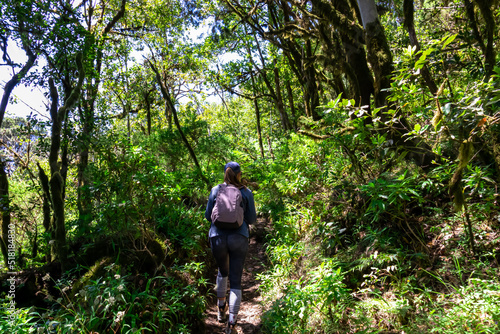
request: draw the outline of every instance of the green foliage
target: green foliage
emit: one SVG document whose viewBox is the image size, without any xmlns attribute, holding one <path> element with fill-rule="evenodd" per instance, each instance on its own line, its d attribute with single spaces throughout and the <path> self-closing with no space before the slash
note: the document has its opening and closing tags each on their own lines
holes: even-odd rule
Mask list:
<svg viewBox="0 0 500 334">
<path fill-rule="evenodd" d="M 371 222 L 377 222 L 382 218 L 388 218 L 383 214 L 388 214 L 392 220 L 403 219 L 408 206 L 419 206 L 423 201 L 422 197 L 415 189 L 415 178 L 407 177 L 407 170 L 401 175 L 393 180 L 388 181 L 381 177 L 368 183 L 360 188 L 367 200 L 367 208 L 364 215 Z"/>
<path fill-rule="evenodd" d="M 39 315 L 30 308 L 16 309 L 13 311 L 9 310 L 10 302 L 9 301 L 2 303 L 2 315 L 0 319 L 0 330 L 5 333 L 12 333 L 27 334 L 36 333 L 37 326 L 36 321 Z"/>
<path fill-rule="evenodd" d="M 9 324 L 6 311 L 1 314 L 0 331 L 16 333 L 53 332 L 137 333 L 142 332 L 183 333 L 196 332 L 203 317 L 211 259 L 205 248 L 208 223 L 202 218 L 208 192 L 160 94 L 147 60 L 154 62 L 178 113 L 180 126 L 200 163 L 202 173 L 214 184 L 222 181 L 222 166 L 230 159 L 242 163 L 244 179 L 254 192 L 259 212 L 272 226 L 265 232 L 269 269 L 259 276 L 266 309 L 263 330 L 272 333 L 373 333 L 385 331 L 414 333 L 498 332 L 498 258 L 499 90 L 500 68 L 485 81 L 484 50 L 485 26 L 483 13 L 476 16 L 480 37 L 476 36 L 462 2 L 455 0 L 448 3 L 424 2 L 414 14 L 421 50 L 411 45 L 401 17 L 402 1 L 379 12 L 393 53 L 395 71 L 389 91 L 390 110 L 356 106 L 354 92 L 367 82 L 350 72 L 353 62 L 335 67 L 328 61 L 343 63 L 346 55 L 327 44 L 328 37 L 341 46 L 360 39 L 344 27 L 359 27 L 354 20 L 340 26 L 335 18 L 318 26 L 318 4 L 334 3 L 317 0 L 299 8 L 295 2 L 267 2 L 263 7 L 241 0 L 241 8 L 254 8 L 238 17 L 228 2 L 162 1 L 127 1 L 126 11 L 109 32 L 105 29 L 119 10 L 119 0 L 100 7 L 86 1 L 77 6 L 43 1 L 1 2 L 0 29 L 7 39 L 46 57 L 49 64 L 27 79 L 43 89 L 48 75 L 60 80 L 59 92 L 67 92 L 75 76 L 74 53 L 85 49 L 86 84 L 78 108 L 69 111 L 63 131 L 61 166 L 68 164 L 65 192 L 65 214 L 69 245 L 75 256 L 93 247 L 100 240 L 111 240 L 112 247 L 123 247 L 114 240 L 131 238 L 131 245 L 147 236 L 168 258 L 157 268 L 158 276 L 149 277 L 129 267 L 85 274 L 69 272 L 56 282 L 58 292 L 46 310 L 19 308 Z M 31 116 L 27 122 L 3 121 L 2 139 L 7 145 L 12 218 L 16 226 L 19 269 L 44 263 L 51 250 L 51 232 L 42 225 L 42 194 L 36 174 L 36 162 L 48 172 L 47 158 L 50 141 L 49 123 Z M 468 256 L 462 217 L 452 211 L 451 200 L 461 193 L 471 215 L 469 225 L 478 243 L 477 257 Z M 274 69 L 279 74 L 283 104 L 290 120 L 299 122 L 297 132 L 282 129 L 274 94 Z M 308 88 L 316 88 L 320 96 L 319 120 L 304 117 Z M 407 161 L 410 155 L 424 152 L 432 155 L 432 164 L 424 169 Z M 432 95 L 422 75 L 427 68 L 439 91 Z M 263 153 L 257 135 L 256 102 L 259 107 Z M 134 249 L 113 249 L 118 262 Z M 89 149 L 88 166 L 81 166 L 84 149 Z M 209 94 L 218 95 L 218 103 L 208 104 Z M 335 5 L 335 13 L 356 10 Z M 300 35 L 286 17 L 300 23 Z M 392 131 L 406 133 L 395 143 Z M 463 141 L 467 140 L 467 154 L 459 154 Z M 447 189 L 451 180 L 455 187 L 451 195 Z M 4 63 L 11 59 L 2 53 Z"/>
<path fill-rule="evenodd" d="M 200 290 L 206 291 L 208 282 L 201 275 L 204 271 L 204 264 L 192 262 L 170 268 L 165 275 L 154 277 L 144 277 L 139 280 L 119 274 L 119 267 L 112 265 L 106 268 L 106 274 L 84 286 L 79 291 L 72 291 L 72 280 L 63 279 L 58 281 L 56 285 L 62 297 L 56 299 L 49 294 L 47 299 L 51 300 L 52 306 L 39 314 L 28 308 L 17 309 L 14 313 L 5 312 L 0 322 L 0 326 L 5 332 L 18 333 L 91 333 L 95 332 L 110 333 L 142 333 L 146 332 L 179 333 L 194 333 L 199 327 L 203 317 L 207 297 L 201 295 Z M 190 278 L 186 282 L 184 275 Z M 8 318 L 12 314 L 12 319 Z"/>
<path fill-rule="evenodd" d="M 440 293 L 434 294 L 427 288 L 423 289 L 420 294 L 410 294 L 395 296 L 391 298 L 370 300 L 359 303 L 351 317 L 358 331 L 371 333 L 369 327 L 384 327 L 391 324 L 400 328 L 406 332 L 417 333 L 456 333 L 459 328 L 461 333 L 496 333 L 498 329 L 498 318 L 499 314 L 498 303 L 498 282 L 489 280 L 472 279 L 466 285 L 457 288 L 456 292 L 445 294 Z M 379 319 L 377 324 L 373 319 Z"/>
<path fill-rule="evenodd" d="M 159 232 L 166 236 L 167 239 L 174 244 L 175 248 L 178 252 L 187 252 L 186 258 L 192 258 L 203 252 L 204 248 L 203 241 L 208 232 L 209 225 L 206 222 L 202 211 L 196 208 L 191 209 L 187 209 L 181 206 L 166 206 L 155 211 L 155 216 L 156 226 Z"/>
<path fill-rule="evenodd" d="M 325 222 L 319 225 L 316 232 L 316 236 L 322 240 L 322 247 L 326 254 L 334 254 L 337 248 L 346 245 L 351 242 L 345 232 L 347 229 L 342 227 L 341 223 L 338 220 L 333 222 Z M 338 212 L 335 216 L 341 216 Z"/>
<path fill-rule="evenodd" d="M 352 298 L 342 282 L 343 276 L 341 269 L 332 261 L 322 262 L 315 270 L 314 270 L 304 277 L 293 281 L 282 287 L 281 296 L 272 304 L 271 308 L 263 317 L 263 330 L 267 333 L 309 333 L 320 324 L 322 319 L 327 319 L 327 323 L 333 324 L 338 321 L 346 307 L 352 302 Z"/>
<path fill-rule="evenodd" d="M 467 285 L 460 288 L 456 294 L 449 295 L 446 301 L 442 300 L 438 305 L 434 311 L 430 313 L 429 320 L 437 326 L 429 331 L 431 333 L 456 333 L 456 328 L 461 328 L 463 333 L 494 333 L 500 330 L 499 319 L 500 321 L 500 284 L 496 281 L 475 279 L 471 279 Z"/>
<path fill-rule="evenodd" d="M 475 166 L 467 165 L 467 171 L 464 172 L 464 191 L 467 192 L 468 196 L 474 199 L 485 200 L 485 204 L 491 203 L 494 201 L 495 193 L 494 188 L 493 188 L 496 184 L 492 170 L 488 168 L 480 166 Z"/>
</svg>

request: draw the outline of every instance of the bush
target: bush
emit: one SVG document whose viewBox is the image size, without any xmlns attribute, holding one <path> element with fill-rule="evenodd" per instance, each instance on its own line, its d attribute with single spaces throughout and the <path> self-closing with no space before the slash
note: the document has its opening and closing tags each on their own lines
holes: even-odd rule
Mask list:
<svg viewBox="0 0 500 334">
<path fill-rule="evenodd" d="M 280 297 L 274 301 L 269 311 L 264 314 L 263 319 L 263 330 L 267 333 L 308 333 L 315 332 L 318 328 L 322 328 L 322 323 L 335 324 L 343 317 L 343 312 L 347 306 L 351 304 L 352 298 L 349 293 L 343 282 L 344 275 L 336 263 L 332 259 L 322 263 L 305 277 L 292 281 L 284 287 Z"/>
<path fill-rule="evenodd" d="M 66 278 L 58 281 L 56 285 L 60 290 L 62 297 L 55 300 L 51 295 L 47 296 L 52 306 L 39 314 L 31 309 L 18 309 L 14 313 L 4 312 L 0 322 L 0 328 L 5 333 L 117 333 L 195 333 L 202 327 L 206 300 L 204 293 L 209 283 L 201 276 L 205 268 L 201 263 L 193 263 L 174 266 L 163 275 L 154 277 L 133 277 L 119 275 L 119 267 L 113 264 L 107 267 L 105 275 L 74 291 L 72 285 L 72 280 Z M 43 279 L 51 279 L 48 275 Z M 13 314 L 13 320 L 8 319 Z"/>
</svg>

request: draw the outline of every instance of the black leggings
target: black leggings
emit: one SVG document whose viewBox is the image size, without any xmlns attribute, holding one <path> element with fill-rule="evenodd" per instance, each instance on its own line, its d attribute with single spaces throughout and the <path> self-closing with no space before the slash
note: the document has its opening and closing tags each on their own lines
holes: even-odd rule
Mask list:
<svg viewBox="0 0 500 334">
<path fill-rule="evenodd" d="M 228 234 L 230 235 L 212 237 L 210 241 L 212 252 L 218 266 L 218 277 L 229 277 L 230 287 L 232 289 L 241 289 L 241 279 L 243 271 L 244 262 L 247 254 L 249 245 L 248 242 L 248 238 L 239 234 Z"/>
</svg>

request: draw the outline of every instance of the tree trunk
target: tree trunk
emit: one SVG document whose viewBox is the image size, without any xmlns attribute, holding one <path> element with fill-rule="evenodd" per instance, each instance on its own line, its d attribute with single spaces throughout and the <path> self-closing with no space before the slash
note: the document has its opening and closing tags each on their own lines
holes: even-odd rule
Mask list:
<svg viewBox="0 0 500 334">
<path fill-rule="evenodd" d="M 302 89 L 305 115 L 319 121 L 319 115 L 316 111 L 316 107 L 319 106 L 319 101 L 318 86 L 316 80 L 316 71 L 313 65 L 314 61 L 311 45 L 309 40 L 306 41 L 306 46 L 301 46 L 292 39 L 280 37 L 280 42 L 270 41 L 282 50 L 287 59 L 291 69 L 295 75 Z M 293 16 L 287 1 L 281 0 L 280 3 L 283 13 L 284 27 L 292 23 L 295 24 L 298 19 Z M 278 23 L 276 18 L 278 15 L 274 13 L 271 18 L 276 28 L 278 28 Z M 269 6 L 270 12 L 273 13 L 273 7 Z"/>
<path fill-rule="evenodd" d="M 64 186 L 62 191 L 62 195 L 63 199 L 65 199 L 65 195 L 66 187 L 65 188 L 67 177 L 67 173 L 69 168 L 70 162 L 68 156 L 68 145 L 70 140 L 69 139 L 70 134 L 68 132 L 68 123 L 64 121 L 64 131 L 63 135 L 65 139 L 62 144 L 61 161 L 61 170 L 60 170 L 63 181 Z M 68 114 L 65 118 L 67 119 Z"/>
<path fill-rule="evenodd" d="M 144 93 L 144 98 L 146 106 L 146 110 L 147 126 L 147 135 L 150 136 L 151 134 L 151 104 L 149 98 L 150 92 L 152 91 L 148 91 Z"/>
<path fill-rule="evenodd" d="M 293 94 L 291 86 L 289 81 L 287 79 L 286 84 L 286 86 L 288 98 L 289 103 L 292 116 L 292 122 L 294 130 L 295 131 L 297 131 L 297 119 L 295 110 Z"/>
<path fill-rule="evenodd" d="M 11 223 L 10 209 L 9 186 L 8 179 L 6 171 L 6 165 L 4 161 L 0 155 L 0 208 L 2 213 L 0 246 L 3 257 L 4 257 L 5 267 L 9 269 L 8 260 L 9 226 Z"/>
<path fill-rule="evenodd" d="M 38 173 L 41 186 L 43 194 L 42 199 L 43 197 L 43 206 L 42 204 L 43 212 L 43 225 L 45 230 L 51 237 L 51 239 L 54 239 L 53 233 L 51 227 L 51 214 L 50 203 L 52 202 L 50 196 L 50 191 L 49 180 L 45 172 L 38 162 L 37 164 L 39 173 Z"/>
<path fill-rule="evenodd" d="M 394 67 L 393 69 L 392 55 L 388 45 L 384 30 L 379 20 L 374 0 L 357 0 L 365 33 L 365 37 L 368 53 L 368 59 L 375 75 L 374 91 L 375 93 L 375 106 L 381 108 L 381 118 L 383 122 L 391 121 L 385 111 L 389 109 L 396 109 L 388 104 L 387 96 L 388 98 Z M 393 124 L 387 135 L 387 139 L 393 140 L 393 147 L 404 147 L 409 150 L 408 158 L 412 159 L 418 165 L 425 169 L 432 167 L 432 161 L 435 157 L 430 148 L 424 141 L 408 140 L 403 136 L 411 130 L 407 120 L 403 116 L 393 115 L 392 118 Z"/>
<path fill-rule="evenodd" d="M 410 43 L 413 46 L 415 46 L 417 53 L 420 49 L 420 47 L 416 33 L 414 25 L 414 0 L 404 0 L 403 10 L 404 14 L 404 25 L 409 33 Z M 431 74 L 427 65 L 424 65 L 421 70 L 421 74 L 424 81 L 432 94 L 435 96 L 438 90 L 438 88 Z"/>
<path fill-rule="evenodd" d="M 260 111 L 259 106 L 256 95 L 257 88 L 255 83 L 255 79 L 252 70 L 251 72 L 251 79 L 253 90 L 253 100 L 255 109 L 256 119 L 257 133 L 259 145 L 260 150 L 261 158 L 264 159 L 264 150 L 263 145 L 261 128 L 260 115 Z"/>
<path fill-rule="evenodd" d="M 85 174 L 89 162 L 90 146 L 90 142 L 93 134 L 94 122 L 94 106 L 90 107 L 84 107 L 82 112 L 80 113 L 82 122 L 83 123 L 82 132 L 79 137 L 80 139 L 80 143 L 79 158 L 77 168 L 77 180 L 78 184 L 77 191 L 77 203 L 79 214 L 79 227 L 84 233 L 89 231 L 90 225 L 92 218 L 91 212 L 92 210 L 92 201 L 89 186 L 89 182 L 88 178 Z"/>
<path fill-rule="evenodd" d="M 486 47 L 484 43 L 478 28 L 477 21 L 475 16 L 474 7 L 473 3 L 468 0 L 464 0 L 464 5 L 469 21 L 471 30 L 472 30 L 473 35 L 480 47 L 483 54 L 486 54 Z"/>
<path fill-rule="evenodd" d="M 367 112 L 370 112 L 370 106 L 371 96 L 374 92 L 374 88 L 373 78 L 368 65 L 366 53 L 363 44 L 364 39 L 362 27 L 351 23 L 356 22 L 353 14 L 353 10 L 347 1 L 338 1 L 333 4 L 323 0 L 312 0 L 314 14 L 322 16 L 329 25 L 320 25 L 320 37 L 329 54 L 339 53 L 339 49 L 344 52 L 335 58 L 341 58 L 343 70 L 349 83 L 349 95 L 345 97 L 354 99 L 357 106 L 366 106 Z M 332 40 L 331 36 L 335 37 L 337 33 L 339 35 L 338 40 Z M 338 64 L 331 64 L 334 68 Z"/>
<path fill-rule="evenodd" d="M 87 100 L 82 103 L 82 109 L 80 113 L 80 118 L 83 125 L 80 136 L 80 145 L 78 165 L 78 177 L 77 204 L 79 212 L 79 226 L 85 230 L 88 230 L 92 217 L 92 202 L 91 195 L 88 189 L 89 181 L 85 174 L 88 165 L 90 149 L 89 145 L 91 141 L 95 124 L 95 104 L 99 90 L 101 80 L 100 75 L 101 74 L 104 44 L 107 41 L 106 36 L 124 15 L 126 7 L 126 0 L 121 0 L 120 4 L 120 8 L 104 28 L 101 35 L 101 43 L 94 44 L 95 60 L 95 65 L 91 64 L 94 68 L 95 77 L 91 77 L 87 80 L 86 91 Z M 88 17 L 88 32 L 92 31 L 91 23 L 94 18 Z"/>
<path fill-rule="evenodd" d="M 274 71 L 273 69 L 274 75 L 275 86 L 277 107 L 280 114 L 280 118 L 283 129 L 286 131 L 290 130 L 291 128 L 289 121 L 288 116 L 284 107 L 284 105 L 281 93 L 281 88 L 279 75 L 279 71 L 276 65 L 276 60 L 274 63 Z"/>
<path fill-rule="evenodd" d="M 155 73 L 156 79 L 160 87 L 162 95 L 168 107 L 172 114 L 174 122 L 179 133 L 196 167 L 198 174 L 202 180 L 206 183 L 208 189 L 211 189 L 211 185 L 209 181 L 203 173 L 200 165 L 194 151 L 181 128 L 178 118 L 177 113 L 169 92 L 162 80 L 160 74 L 154 64 L 148 60 L 150 66 Z"/>
<path fill-rule="evenodd" d="M 62 195 L 63 183 L 63 179 L 60 173 L 58 159 L 61 140 L 61 125 L 64 120 L 60 109 L 58 115 L 58 95 L 57 90 L 51 78 L 49 82 L 52 102 L 51 109 L 52 124 L 51 131 L 51 144 L 49 156 L 50 175 L 49 187 L 49 191 L 51 195 L 52 212 L 51 229 L 53 232 L 52 246 L 53 244 L 51 261 L 59 259 L 61 263 L 61 267 L 65 263 L 67 255 L 66 249 L 65 235 L 60 234 L 64 229 L 65 220 L 64 217 L 64 203 Z"/>
<path fill-rule="evenodd" d="M 173 124 L 172 117 L 172 110 L 171 112 L 170 106 L 168 102 L 165 102 L 165 116 L 167 120 L 168 128 L 171 129 L 172 129 L 172 122 Z"/>
<path fill-rule="evenodd" d="M 487 42 L 486 47 L 484 51 L 485 61 L 485 76 L 484 80 L 486 83 L 494 72 L 494 67 L 496 63 L 496 55 L 494 47 L 495 34 L 496 28 L 496 24 L 493 12 L 491 8 L 494 1 L 488 0 L 474 0 L 479 8 L 485 22 L 486 35 Z"/>
<path fill-rule="evenodd" d="M 52 211 L 53 215 L 51 223 L 54 237 L 53 241 L 55 254 L 53 260 L 58 259 L 61 264 L 62 271 L 65 271 L 66 266 L 67 252 L 64 203 L 64 195 L 65 181 L 61 173 L 61 168 L 59 165 L 59 152 L 61 145 L 61 130 L 69 111 L 77 102 L 79 98 L 82 85 L 85 75 L 82 62 L 82 55 L 78 54 L 76 59 L 79 76 L 77 85 L 71 90 L 63 105 L 58 109 L 59 96 L 52 78 L 49 79 L 49 84 L 51 100 L 51 105 L 50 112 L 52 121 L 51 134 L 51 144 L 49 156 L 49 163 L 51 175 L 49 183 L 50 198 L 52 202 Z"/>
<path fill-rule="evenodd" d="M 317 83 L 316 76 L 316 71 L 314 66 L 314 62 L 311 42 L 308 38 L 305 43 L 305 61 L 303 61 L 303 70 L 305 78 L 305 88 L 304 86 L 305 93 L 304 98 L 306 105 L 306 110 L 309 110 L 309 115 L 315 120 L 319 120 L 320 117 L 316 109 L 319 105 L 319 96 Z"/>
<path fill-rule="evenodd" d="M 374 87 L 375 99 L 375 107 L 386 107 L 388 94 L 387 89 L 390 88 L 391 78 L 394 70 L 392 57 L 383 28 L 379 20 L 375 2 L 374 0 L 358 0 L 359 7 L 365 32 L 365 37 L 368 53 L 368 59 L 372 67 L 375 77 Z"/>
<path fill-rule="evenodd" d="M 127 104 L 125 107 L 124 105 L 124 113 L 126 113 L 127 121 L 127 134 L 129 145 L 131 142 L 131 131 L 130 114 L 130 108 Z"/>
</svg>

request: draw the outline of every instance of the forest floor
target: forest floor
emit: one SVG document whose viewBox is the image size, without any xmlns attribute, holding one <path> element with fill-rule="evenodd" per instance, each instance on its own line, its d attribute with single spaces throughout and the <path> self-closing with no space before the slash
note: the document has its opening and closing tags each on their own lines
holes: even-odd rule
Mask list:
<svg viewBox="0 0 500 334">
<path fill-rule="evenodd" d="M 269 222 L 264 219 L 260 219 L 252 226 L 249 243 L 249 249 L 245 263 L 242 279 L 242 283 L 243 295 L 236 329 L 239 334 L 256 334 L 261 333 L 261 318 L 263 311 L 261 303 L 262 299 L 259 290 L 260 283 L 257 277 L 258 274 L 263 272 L 266 268 L 267 258 L 264 245 L 265 236 L 269 228 Z M 205 323 L 206 329 L 205 334 L 221 334 L 226 326 L 218 322 L 217 317 L 216 298 L 211 299 L 209 306 L 206 311 L 206 318 Z M 214 269 L 212 277 L 209 280 L 215 284 L 215 280 L 217 273 L 217 269 Z"/>
</svg>

